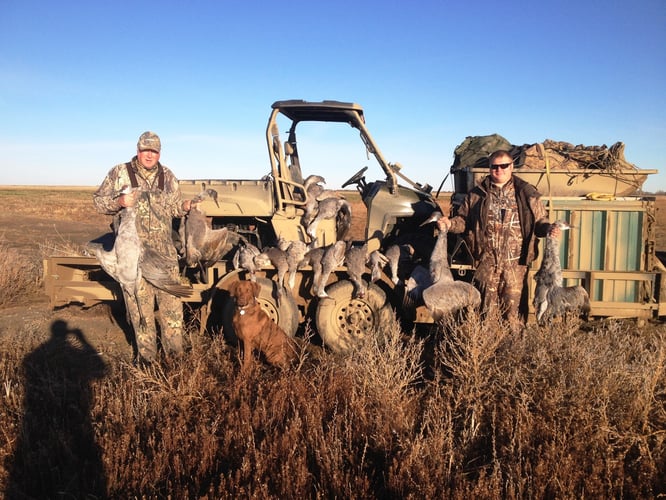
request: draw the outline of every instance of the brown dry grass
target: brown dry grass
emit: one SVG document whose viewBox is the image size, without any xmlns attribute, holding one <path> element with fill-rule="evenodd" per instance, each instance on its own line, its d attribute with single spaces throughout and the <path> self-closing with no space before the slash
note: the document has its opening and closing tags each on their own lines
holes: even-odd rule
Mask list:
<svg viewBox="0 0 666 500">
<path fill-rule="evenodd" d="M 11 247 L 4 239 L 4 237 L 0 237 L 0 305 L 4 306 L 14 304 L 19 302 L 27 296 L 35 294 L 41 285 L 41 270 L 39 264 L 35 260 L 28 257 L 15 248 Z"/>
<path fill-rule="evenodd" d="M 305 339 L 298 367 L 282 372 L 258 365 L 248 373 L 240 373 L 238 352 L 219 337 L 203 337 L 189 330 L 190 352 L 183 358 L 141 370 L 127 363 L 128 355 L 104 350 L 57 313 L 45 323 L 26 319 L 9 332 L 0 332 L 0 489 L 7 497 L 140 498 L 487 498 L 656 497 L 666 495 L 666 334 L 661 326 L 641 331 L 632 321 L 607 321 L 582 325 L 573 318 L 544 327 L 530 326 L 523 336 L 511 336 L 497 318 L 482 322 L 472 314 L 464 323 L 404 333 L 394 321 L 384 327 L 381 343 L 369 341 L 351 356 L 341 357 L 321 350 Z M 13 239 L 0 250 L 7 257 L 3 270 L 23 262 Z M 71 198 L 66 201 L 90 215 L 89 197 Z M 25 263 L 28 283 L 35 282 L 34 263 Z M 92 311 L 86 311 L 87 322 L 97 321 Z"/>
<path fill-rule="evenodd" d="M 304 350 L 299 369 L 281 372 L 257 365 L 250 373 L 241 374 L 236 352 L 219 337 L 198 339 L 185 359 L 140 370 L 119 359 L 100 357 L 77 331 L 39 343 L 16 342 L 4 347 L 0 364 L 3 473 L 0 482 L 9 497 L 53 497 L 57 491 L 75 497 L 216 498 L 258 497 L 263 498 L 466 498 L 651 497 L 665 493 L 666 425 L 665 335 L 643 336 L 630 325 L 610 321 L 586 332 L 570 321 L 550 328 L 533 328 L 522 337 L 510 337 L 497 324 L 472 318 L 466 324 L 438 332 L 431 378 L 423 378 L 423 343 L 415 336 L 404 337 L 395 322 L 384 331 L 385 344 L 368 343 L 348 358 Z M 35 338 L 28 328 L 20 334 Z"/>
</svg>

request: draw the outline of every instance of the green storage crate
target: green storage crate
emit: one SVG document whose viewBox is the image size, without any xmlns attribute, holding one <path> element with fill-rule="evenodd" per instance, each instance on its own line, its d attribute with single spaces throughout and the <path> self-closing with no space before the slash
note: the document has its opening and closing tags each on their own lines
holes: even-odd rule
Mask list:
<svg viewBox="0 0 666 500">
<path fill-rule="evenodd" d="M 589 291 L 591 303 L 591 316 L 638 317 L 651 317 L 659 308 L 659 273 L 655 250 L 655 197 L 628 197 L 605 201 L 595 201 L 577 197 L 557 197 L 549 198 L 544 196 L 543 200 L 549 211 L 551 220 L 565 220 L 573 227 L 563 232 L 560 241 L 560 259 L 566 286 L 580 284 Z M 540 257 L 533 264 L 529 274 L 530 308 L 535 286 L 533 277 L 542 262 Z M 540 243 L 540 256 L 543 252 L 543 239 Z"/>
</svg>

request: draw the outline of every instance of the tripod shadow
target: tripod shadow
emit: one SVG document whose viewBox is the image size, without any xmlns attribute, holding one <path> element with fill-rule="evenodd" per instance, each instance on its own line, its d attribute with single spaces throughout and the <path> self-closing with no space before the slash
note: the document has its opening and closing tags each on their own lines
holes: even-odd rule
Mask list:
<svg viewBox="0 0 666 500">
<path fill-rule="evenodd" d="M 81 330 L 68 328 L 66 321 L 56 320 L 51 324 L 51 337 L 24 358 L 22 365 L 25 388 L 22 422 L 14 454 L 7 468 L 10 474 L 5 498 L 54 498 L 58 497 L 81 498 L 87 497 L 102 498 L 106 497 L 106 479 L 100 449 L 96 442 L 90 413 L 94 403 L 91 382 L 106 375 L 106 365 L 92 346 L 88 344 Z"/>
</svg>

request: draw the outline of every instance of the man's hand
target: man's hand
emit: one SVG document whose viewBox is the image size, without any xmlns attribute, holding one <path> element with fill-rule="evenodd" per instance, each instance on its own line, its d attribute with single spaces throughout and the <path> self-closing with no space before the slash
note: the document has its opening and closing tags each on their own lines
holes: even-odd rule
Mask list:
<svg viewBox="0 0 666 500">
<path fill-rule="evenodd" d="M 127 207 L 131 207 L 135 205 L 136 201 L 139 191 L 137 190 L 133 190 L 128 193 L 121 194 L 118 198 L 118 202 L 120 206 L 124 208 Z"/>
<path fill-rule="evenodd" d="M 553 237 L 558 239 L 561 234 L 561 230 L 558 224 L 552 223 L 554 224 L 551 224 L 548 232 L 548 236 Z"/>
<path fill-rule="evenodd" d="M 194 207 L 196 207 L 197 203 L 192 202 L 192 200 L 188 199 L 184 200 L 183 201 L 181 207 L 184 212 L 188 212 Z"/>
<path fill-rule="evenodd" d="M 448 231 L 451 227 L 452 224 L 450 220 L 447 216 L 443 216 L 437 220 L 438 227 L 440 230 L 448 232 Z"/>
</svg>

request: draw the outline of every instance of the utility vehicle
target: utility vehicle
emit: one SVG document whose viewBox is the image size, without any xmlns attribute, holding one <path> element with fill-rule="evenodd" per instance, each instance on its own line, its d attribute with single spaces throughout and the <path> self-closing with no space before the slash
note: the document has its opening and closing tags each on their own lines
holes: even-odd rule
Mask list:
<svg viewBox="0 0 666 500">
<path fill-rule="evenodd" d="M 367 210 L 363 240 L 351 244 L 367 243 L 368 251 L 381 250 L 394 243 L 413 241 L 416 251 L 414 263 L 420 258 L 427 259 L 432 243 L 432 227 L 420 226 L 439 207 L 433 198 L 431 185 L 414 182 L 402 173 L 400 165 L 388 162 L 367 129 L 363 109 L 359 104 L 334 101 L 307 102 L 300 99 L 273 102 L 266 130 L 266 140 L 269 162 L 268 174 L 260 179 L 187 179 L 179 181 L 184 198 L 192 198 L 201 192 L 203 185 L 217 192 L 217 204 L 207 199 L 200 205 L 214 228 L 226 227 L 261 249 L 276 244 L 278 238 L 311 242 L 302 220 L 305 206 L 304 180 L 310 173 L 326 177 L 326 172 L 317 171 L 317 164 L 302 165 L 296 131 L 311 121 L 356 129 L 360 137 L 359 147 L 365 160 L 373 160 L 381 178 L 370 181 L 366 179 L 367 166 L 341 163 L 338 168 L 352 172 L 341 188 L 355 188 Z M 326 285 L 327 299 L 312 295 L 312 267 L 299 269 L 293 293 L 283 293 L 278 301 L 274 268 L 261 269 L 256 275 L 261 287 L 260 302 L 269 315 L 291 335 L 310 318 L 324 343 L 333 350 L 345 351 L 360 337 L 376 330 L 378 325 L 396 310 L 401 311 L 404 287 L 397 286 L 385 271 L 379 280 L 370 284 L 364 297 L 354 297 L 354 288 L 342 266 L 336 269 Z M 54 308 L 74 302 L 89 305 L 102 301 L 119 300 L 122 295 L 117 284 L 105 274 L 94 257 L 50 257 L 44 264 L 46 289 Z M 201 330 L 222 327 L 226 335 L 234 336 L 230 320 L 233 306 L 227 291 L 232 282 L 246 278 L 245 271 L 234 269 L 231 249 L 225 257 L 207 269 L 206 279 L 198 280 L 187 269 L 184 276 L 190 280 L 195 293 L 185 301 L 191 302 L 198 315 Z M 316 246 L 325 246 L 336 242 L 335 221 L 325 221 L 318 225 Z M 422 307 L 418 312 L 412 310 L 410 320 L 433 321 Z M 222 164 L 220 171 L 231 171 Z"/>
</svg>

